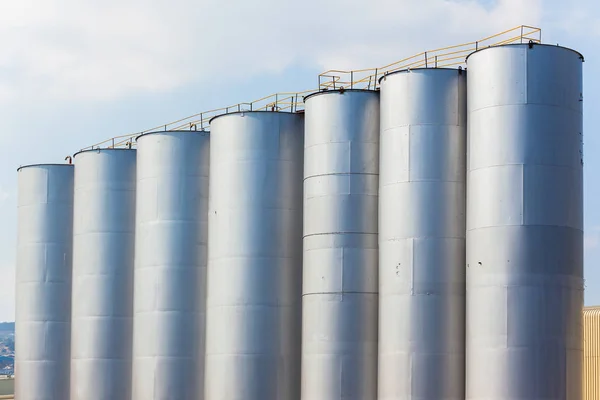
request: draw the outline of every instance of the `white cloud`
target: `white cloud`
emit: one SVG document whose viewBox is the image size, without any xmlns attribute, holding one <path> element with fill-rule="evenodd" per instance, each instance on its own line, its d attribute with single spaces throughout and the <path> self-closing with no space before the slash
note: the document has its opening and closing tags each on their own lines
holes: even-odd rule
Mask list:
<svg viewBox="0 0 600 400">
<path fill-rule="evenodd" d="M 594 227 L 584 229 L 584 246 L 585 250 L 590 250 L 598 248 L 600 245 L 600 226 L 592 226 Z"/>
<path fill-rule="evenodd" d="M 587 233 L 588 232 L 584 233 L 584 247 L 586 250 L 597 249 L 600 244 L 600 233 L 598 232 L 593 232 Z"/>
<path fill-rule="evenodd" d="M 232 76 L 239 80 L 260 73 L 279 71 L 295 63 L 331 68 L 374 67 L 428 48 L 468 41 L 521 23 L 537 24 L 540 18 L 541 0 L 499 0 L 492 5 L 471 0 L 375 0 L 368 2 L 342 0 L 290 2 L 267 0 L 252 2 L 245 0 L 177 0 L 173 1 L 109 0 L 22 0 L 2 2 L 0 6 L 0 94 L 0 100 L 31 99 L 108 99 L 132 93 L 169 90 L 192 82 L 222 80 Z"/>
<path fill-rule="evenodd" d="M 548 7 L 544 12 L 544 19 L 551 20 L 550 27 L 568 33 L 573 36 L 586 39 L 591 39 L 600 37 L 600 16 L 598 12 L 598 2 L 595 0 L 573 0 L 569 2 L 558 2 L 552 7 Z M 560 36 L 555 39 L 560 40 Z"/>
</svg>

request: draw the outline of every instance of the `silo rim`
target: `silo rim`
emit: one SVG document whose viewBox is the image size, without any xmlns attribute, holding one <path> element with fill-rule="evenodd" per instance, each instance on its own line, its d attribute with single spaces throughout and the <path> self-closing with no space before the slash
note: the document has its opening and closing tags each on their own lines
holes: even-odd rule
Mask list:
<svg viewBox="0 0 600 400">
<path fill-rule="evenodd" d="M 125 148 L 96 148 L 94 149 L 89 149 L 81 150 L 73 154 L 73 158 L 82 153 L 91 152 L 110 151 L 136 151 L 135 149 Z"/>
<path fill-rule="evenodd" d="M 31 167 L 53 166 L 59 166 L 74 167 L 74 165 L 73 164 L 59 163 L 37 163 L 35 164 L 30 164 L 18 167 L 17 170 L 17 172 L 23 169 Z"/>
<path fill-rule="evenodd" d="M 465 61 L 467 61 L 470 56 L 477 53 L 490 49 L 507 47 L 514 46 L 530 46 L 530 43 L 509 43 L 511 44 L 506 44 L 495 46 L 490 46 L 482 48 L 472 52 L 466 56 Z M 584 57 L 581 53 L 574 49 L 562 46 L 549 44 L 537 43 L 533 43 L 533 46 L 540 46 L 558 48 L 566 50 L 573 52 L 578 55 L 581 60 L 584 61 Z"/>
<path fill-rule="evenodd" d="M 182 133 L 191 134 L 198 134 L 205 135 L 209 134 L 209 131 L 203 130 L 198 131 L 186 130 L 171 130 L 167 131 L 156 131 L 144 133 L 139 135 L 135 137 L 136 143 L 140 138 L 151 135 L 160 134 Z"/>
<path fill-rule="evenodd" d="M 315 92 L 311 93 L 303 98 L 304 103 L 310 98 L 325 94 L 342 94 L 346 92 L 367 92 L 378 93 L 379 91 L 380 90 L 364 89 L 334 89 L 332 90 L 322 90 Z"/>
<path fill-rule="evenodd" d="M 382 80 L 387 77 L 392 75 L 409 72 L 423 70 L 442 70 L 461 71 L 466 73 L 466 69 L 445 67 L 421 67 L 417 68 L 408 68 L 395 71 L 388 73 L 385 74 L 378 79 L 378 83 L 381 83 Z"/>
<path fill-rule="evenodd" d="M 213 117 L 209 120 L 209 125 L 214 120 L 221 117 L 234 115 L 239 114 L 260 113 L 284 114 L 291 114 L 289 115 L 298 114 L 302 114 L 304 110 L 299 110 L 294 112 L 286 111 L 280 111 L 258 110 L 246 110 L 244 111 L 237 111 L 226 113 L 220 114 Z"/>
</svg>

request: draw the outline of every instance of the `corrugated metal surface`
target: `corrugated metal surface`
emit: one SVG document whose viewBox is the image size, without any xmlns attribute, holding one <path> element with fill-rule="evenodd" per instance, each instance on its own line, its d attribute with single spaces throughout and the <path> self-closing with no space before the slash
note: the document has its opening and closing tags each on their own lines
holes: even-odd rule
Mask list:
<svg viewBox="0 0 600 400">
<path fill-rule="evenodd" d="M 600 306 L 595 307 L 585 307 L 583 313 L 583 400 L 600 400 Z"/>
<path fill-rule="evenodd" d="M 411 399 L 426 399 L 447 400 L 464 399 L 465 283 L 466 167 L 466 71 L 436 68 L 404 71 L 387 75 L 381 82 L 381 131 L 379 197 L 379 336 L 378 400 Z"/>
<path fill-rule="evenodd" d="M 299 399 L 301 320 L 302 218 L 303 115 L 282 112 L 245 112 L 220 116 L 211 121 L 209 213 L 209 249 L 207 295 L 206 373 L 205 400 L 295 400 Z"/>
<path fill-rule="evenodd" d="M 468 147 L 467 232 L 466 400 L 544 399 L 563 400 L 581 398 L 581 381 L 583 282 L 582 60 L 577 52 L 556 46 L 519 44 L 482 49 L 468 57 Z"/>
<path fill-rule="evenodd" d="M 15 394 L 19 400 L 39 400 L 43 399 L 62 400 L 69 399 L 72 254 L 73 202 L 74 169 L 72 165 L 36 165 L 20 168 L 18 174 L 18 232 L 16 282 L 16 311 Z"/>
<path fill-rule="evenodd" d="M 379 153 L 379 93 L 374 91 L 350 90 L 345 92 L 331 91 L 316 93 L 306 99 L 305 155 L 304 176 L 304 258 L 303 289 L 302 400 L 370 400 L 376 398 L 377 362 L 377 310 L 378 306 L 377 227 Z"/>
<path fill-rule="evenodd" d="M 205 132 L 169 131 L 146 134 L 137 139 L 137 167 L 134 289 L 134 312 L 132 400 L 196 400 L 200 398 L 203 388 L 206 265 L 209 149 L 209 134 Z"/>
<path fill-rule="evenodd" d="M 73 240 L 73 280 L 71 370 L 71 400 L 131 400 L 132 313 L 133 309 L 133 275 L 135 218 L 136 150 L 120 149 L 99 149 L 76 153 Z"/>
</svg>

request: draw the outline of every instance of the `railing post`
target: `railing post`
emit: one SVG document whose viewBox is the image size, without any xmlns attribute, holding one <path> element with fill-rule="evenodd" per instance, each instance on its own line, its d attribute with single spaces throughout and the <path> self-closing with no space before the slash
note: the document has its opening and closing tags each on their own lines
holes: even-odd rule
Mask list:
<svg viewBox="0 0 600 400">
<path fill-rule="evenodd" d="M 203 115 L 201 112 L 200 116 L 201 130 L 204 130 L 203 123 Z"/>
<path fill-rule="evenodd" d="M 428 65 L 427 52 L 423 53 L 425 54 L 425 68 L 428 68 Z"/>
<path fill-rule="evenodd" d="M 522 45 L 523 41 L 523 25 L 521 25 L 521 27 L 520 32 L 521 30 L 520 38 L 520 42 Z"/>
<path fill-rule="evenodd" d="M 435 68 L 439 67 L 438 66 L 438 57 L 436 54 L 435 59 Z"/>
<path fill-rule="evenodd" d="M 378 68 L 375 69 L 374 84 L 374 89 L 376 89 L 378 83 L 377 76 L 378 72 Z"/>
<path fill-rule="evenodd" d="M 350 72 L 351 76 L 351 90 L 353 87 L 353 71 Z"/>
</svg>

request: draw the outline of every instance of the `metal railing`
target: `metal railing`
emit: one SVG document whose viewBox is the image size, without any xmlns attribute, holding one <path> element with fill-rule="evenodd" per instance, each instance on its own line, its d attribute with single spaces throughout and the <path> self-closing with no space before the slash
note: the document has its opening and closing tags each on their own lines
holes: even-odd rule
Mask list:
<svg viewBox="0 0 600 400">
<path fill-rule="evenodd" d="M 469 54 L 482 48 L 515 43 L 541 43 L 541 28 L 523 25 L 484 38 L 477 41 L 426 51 L 381 67 L 355 70 L 330 70 L 319 74 L 319 90 L 356 89 L 377 89 L 379 85 L 379 80 L 382 76 L 396 71 L 419 68 L 455 67 L 466 66 L 466 58 Z"/>
<path fill-rule="evenodd" d="M 159 131 L 176 131 L 180 130 L 199 131 L 206 131 L 209 127 L 209 120 L 217 116 L 236 112 L 257 111 L 271 111 L 298 112 L 304 109 L 303 97 L 308 94 L 318 91 L 318 89 L 314 89 L 300 92 L 286 92 L 273 94 L 250 102 L 245 102 L 226 107 L 205 111 L 164 124 L 147 129 L 143 131 L 117 136 L 81 149 L 88 150 L 103 148 L 113 148 L 128 147 L 130 148 L 135 146 L 135 138 L 144 134 Z"/>
<path fill-rule="evenodd" d="M 87 147 L 81 150 L 104 148 L 135 147 L 135 137 L 148 133 L 159 131 L 173 131 L 178 130 L 203 131 L 208 129 L 210 119 L 220 115 L 236 112 L 253 111 L 271 111 L 298 112 L 304 110 L 304 96 L 318 91 L 348 89 L 377 89 L 379 85 L 378 79 L 387 74 L 401 70 L 419 68 L 456 67 L 465 65 L 466 58 L 469 54 L 482 48 L 514 43 L 541 43 L 541 29 L 532 26 L 522 25 L 476 41 L 427 51 L 412 56 L 381 67 L 355 70 L 329 70 L 318 75 L 320 85 L 317 89 L 298 92 L 286 92 L 273 94 L 250 102 L 245 102 L 226 107 L 205 111 L 142 131 L 114 137 Z"/>
</svg>

